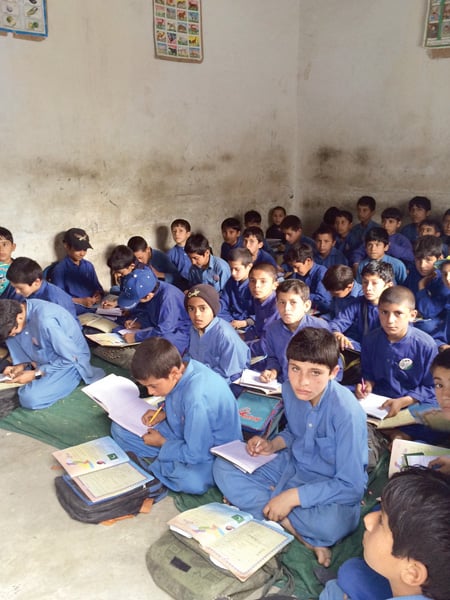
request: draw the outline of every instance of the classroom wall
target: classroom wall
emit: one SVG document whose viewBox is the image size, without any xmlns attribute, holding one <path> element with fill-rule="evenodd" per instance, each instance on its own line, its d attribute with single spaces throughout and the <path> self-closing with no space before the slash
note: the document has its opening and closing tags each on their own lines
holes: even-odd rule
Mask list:
<svg viewBox="0 0 450 600">
<path fill-rule="evenodd" d="M 391 205 L 404 207 L 408 200 L 415 195 L 428 195 L 440 216 L 450 205 L 448 183 L 450 116 L 448 101 L 450 94 L 450 59 L 448 50 L 431 52 L 421 47 L 427 2 L 423 0 L 301 0 L 300 5 L 299 36 L 299 87 L 298 102 L 299 124 L 299 163 L 297 179 L 297 193 L 306 223 L 315 221 L 318 209 L 334 204 L 345 204 L 352 209 L 358 197 L 364 194 L 373 195 L 381 208 Z"/>
<path fill-rule="evenodd" d="M 110 280 L 104 263 L 106 248 L 125 241 L 133 234 L 143 235 L 153 244 L 162 248 L 172 242 L 166 226 L 176 217 L 189 218 L 195 230 L 202 230 L 219 251 L 221 219 L 255 207 L 266 215 L 270 205 L 291 203 L 294 192 L 296 145 L 297 50 L 299 11 L 298 0 L 284 0 L 282 5 L 264 0 L 203 1 L 205 61 L 201 64 L 184 64 L 154 59 L 151 0 L 92 0 L 81 2 L 48 0 L 49 38 L 44 41 L 31 41 L 0 35 L 0 109 L 2 116 L 2 141 L 0 149 L 2 224 L 14 231 L 17 244 L 16 256 L 32 256 L 45 265 L 55 259 L 55 234 L 75 225 L 87 229 L 95 250 L 88 252 L 106 286 Z"/>
</svg>

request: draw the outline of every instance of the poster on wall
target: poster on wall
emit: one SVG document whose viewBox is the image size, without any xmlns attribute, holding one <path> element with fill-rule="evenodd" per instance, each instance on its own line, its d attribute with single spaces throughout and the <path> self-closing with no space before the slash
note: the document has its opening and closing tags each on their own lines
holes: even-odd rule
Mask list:
<svg viewBox="0 0 450 600">
<path fill-rule="evenodd" d="M 429 0 L 428 5 L 427 16 L 425 25 L 424 42 L 424 46 L 433 48 L 444 47 L 450 47 L 450 0 Z"/>
<path fill-rule="evenodd" d="M 186 62 L 192 62 L 201 63 L 203 59 L 201 0 L 153 0 L 153 21 L 155 52 L 157 58 Z"/>
<path fill-rule="evenodd" d="M 17 34 L 38 36 L 41 37 L 47 37 L 46 0 L 0 0 L 0 31 L 5 31 Z"/>
</svg>

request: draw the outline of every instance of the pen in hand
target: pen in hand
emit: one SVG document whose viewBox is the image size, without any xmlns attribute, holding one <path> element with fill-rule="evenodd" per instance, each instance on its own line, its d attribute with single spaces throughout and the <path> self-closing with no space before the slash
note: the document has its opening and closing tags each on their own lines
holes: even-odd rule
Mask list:
<svg viewBox="0 0 450 600">
<path fill-rule="evenodd" d="M 156 418 L 162 410 L 163 408 L 163 406 L 161 405 L 152 416 L 150 420 L 147 425 L 149 427 L 151 427 L 154 422 L 155 422 Z"/>
</svg>

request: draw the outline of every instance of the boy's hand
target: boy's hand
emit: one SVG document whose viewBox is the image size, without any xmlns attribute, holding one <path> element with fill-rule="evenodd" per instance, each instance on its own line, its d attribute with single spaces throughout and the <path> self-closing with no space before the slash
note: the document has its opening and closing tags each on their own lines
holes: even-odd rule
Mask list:
<svg viewBox="0 0 450 600">
<path fill-rule="evenodd" d="M 132 344 L 135 343 L 135 334 L 133 333 L 126 333 L 122 335 L 124 339 L 128 344 Z"/>
<path fill-rule="evenodd" d="M 3 374 L 4 375 L 9 377 L 13 380 L 22 373 L 25 369 L 25 364 L 21 363 L 22 364 L 8 366 L 4 369 Z"/>
<path fill-rule="evenodd" d="M 232 327 L 236 329 L 241 329 L 247 327 L 247 321 L 245 320 L 232 320 L 231 323 Z"/>
<path fill-rule="evenodd" d="M 428 464 L 429 468 L 436 469 L 443 473 L 447 475 L 450 475 L 450 456 L 442 456 L 436 458 Z"/>
<path fill-rule="evenodd" d="M 141 327 L 140 323 L 135 319 L 127 319 L 124 324 L 126 329 L 135 330 L 139 330 Z"/>
<path fill-rule="evenodd" d="M 272 442 L 260 436 L 254 436 L 248 440 L 246 448 L 248 453 L 252 456 L 263 455 L 268 455 L 273 453 L 274 451 L 272 448 Z"/>
<path fill-rule="evenodd" d="M 350 339 L 346 337 L 343 333 L 339 332 L 334 332 L 333 334 L 338 342 L 341 350 L 349 349 L 353 349 L 353 345 Z"/>
<path fill-rule="evenodd" d="M 267 370 L 262 371 L 260 375 L 260 381 L 265 383 L 269 383 L 271 381 L 275 380 L 277 377 L 277 370 L 275 369 L 265 369 Z"/>
<path fill-rule="evenodd" d="M 297 488 L 292 488 L 282 492 L 278 495 L 272 498 L 266 505 L 263 510 L 264 516 L 268 519 L 278 522 L 286 518 L 293 508 L 300 506 L 300 502 L 298 494 Z"/>
<path fill-rule="evenodd" d="M 156 429 L 150 429 L 149 432 L 143 435 L 142 438 L 145 444 L 151 446 L 158 447 L 162 447 L 166 441 L 166 438 Z"/>
<path fill-rule="evenodd" d="M 418 290 L 424 290 L 429 284 L 436 276 L 436 272 L 434 270 L 433 272 L 419 280 L 418 285 Z"/>
<path fill-rule="evenodd" d="M 408 396 L 387 400 L 382 404 L 381 408 L 388 410 L 387 417 L 393 417 L 397 415 L 400 411 L 402 409 L 414 404 L 414 400 Z"/>
<path fill-rule="evenodd" d="M 360 383 L 356 384 L 355 389 L 355 395 L 357 399 L 362 399 L 366 397 L 369 393 L 372 393 L 373 389 L 373 383 L 370 381 L 364 381 L 364 383 Z"/>
<path fill-rule="evenodd" d="M 165 419 L 166 418 L 166 414 L 164 410 L 162 410 L 158 413 L 157 417 L 153 420 L 153 416 L 157 411 L 157 409 L 148 409 L 141 418 L 142 423 L 147 426 L 153 426 L 159 423 Z"/>
<path fill-rule="evenodd" d="M 35 379 L 35 371 L 33 370 L 23 370 L 19 373 L 10 378 L 12 379 L 11 383 L 27 384 L 31 382 Z M 4 382 L 7 383 L 9 382 Z"/>
<path fill-rule="evenodd" d="M 108 300 L 102 302 L 102 308 L 113 308 L 117 307 L 118 303 L 117 300 Z"/>
</svg>

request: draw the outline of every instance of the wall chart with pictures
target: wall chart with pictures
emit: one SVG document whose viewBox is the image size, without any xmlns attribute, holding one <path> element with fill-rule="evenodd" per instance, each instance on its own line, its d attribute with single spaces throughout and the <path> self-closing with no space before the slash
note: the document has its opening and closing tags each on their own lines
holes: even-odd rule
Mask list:
<svg viewBox="0 0 450 600">
<path fill-rule="evenodd" d="M 0 0 L 0 31 L 5 31 L 17 34 L 45 37 L 48 35 L 47 28 L 46 0 Z"/>
<path fill-rule="evenodd" d="M 425 27 L 424 42 L 424 46 L 433 48 L 442 47 L 450 47 L 450 0 L 429 0 Z"/>
<path fill-rule="evenodd" d="M 153 0 L 154 39 L 156 56 L 157 58 L 187 62 L 202 62 L 203 54 L 201 0 Z"/>
</svg>

